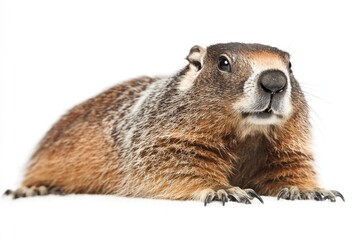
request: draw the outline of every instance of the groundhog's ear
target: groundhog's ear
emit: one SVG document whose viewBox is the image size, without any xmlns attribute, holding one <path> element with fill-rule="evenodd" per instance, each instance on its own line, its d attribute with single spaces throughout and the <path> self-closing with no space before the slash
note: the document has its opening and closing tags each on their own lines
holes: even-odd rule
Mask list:
<svg viewBox="0 0 360 240">
<path fill-rule="evenodd" d="M 205 56 L 206 50 L 206 49 L 200 46 L 196 45 L 191 48 L 189 53 L 186 59 L 188 60 L 190 64 L 196 67 L 198 71 L 203 67 L 203 61 Z"/>
</svg>

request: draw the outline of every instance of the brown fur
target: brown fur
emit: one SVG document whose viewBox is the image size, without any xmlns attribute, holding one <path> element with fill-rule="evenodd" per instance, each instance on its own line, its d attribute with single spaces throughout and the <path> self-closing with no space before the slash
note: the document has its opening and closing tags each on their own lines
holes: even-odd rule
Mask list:
<svg viewBox="0 0 360 240">
<path fill-rule="evenodd" d="M 79 193 L 112 194 L 137 197 L 176 199 L 196 199 L 208 201 L 203 198 L 212 193 L 234 195 L 237 191 L 240 201 L 243 193 L 231 187 L 252 188 L 260 194 L 275 196 L 283 187 L 297 186 L 302 191 L 312 191 L 317 188 L 316 175 L 312 165 L 313 158 L 309 145 L 310 135 L 307 105 L 301 90 L 293 75 L 289 73 L 291 84 L 291 97 L 292 113 L 284 118 L 281 124 L 258 126 L 247 123 L 241 114 L 232 109 L 234 103 L 243 99 L 243 86 L 252 73 L 251 62 L 276 62 L 282 66 L 288 67 L 288 54 L 277 49 L 262 45 L 233 43 L 210 46 L 207 50 L 197 46 L 188 54 L 189 65 L 173 77 L 162 79 L 143 77 L 120 84 L 72 109 L 48 132 L 31 159 L 23 183 L 25 187 L 41 186 L 60 187 L 64 193 Z M 218 56 L 222 54 L 231 55 L 233 75 L 221 72 L 216 68 Z M 251 198 L 250 194 L 245 197 Z"/>
<path fill-rule="evenodd" d="M 150 78 L 146 77 L 127 82 L 126 87 L 122 84 L 117 86 L 90 100 L 72 109 L 69 113 L 62 117 L 58 123 L 51 129 L 39 145 L 38 149 L 34 154 L 27 170 L 27 173 L 23 182 L 23 186 L 38 186 L 42 185 L 51 186 L 58 186 L 66 193 L 98 193 L 109 194 L 114 193 L 114 187 L 118 183 L 121 173 L 117 151 L 113 150 L 113 141 L 110 135 L 106 133 L 108 127 L 106 123 L 112 120 L 109 114 L 113 111 L 117 101 L 124 98 L 136 98 L 138 94 L 134 92 L 142 91 L 146 87 L 141 84 L 148 84 L 154 80 Z M 130 107 L 125 105 L 121 107 L 125 110 Z"/>
</svg>

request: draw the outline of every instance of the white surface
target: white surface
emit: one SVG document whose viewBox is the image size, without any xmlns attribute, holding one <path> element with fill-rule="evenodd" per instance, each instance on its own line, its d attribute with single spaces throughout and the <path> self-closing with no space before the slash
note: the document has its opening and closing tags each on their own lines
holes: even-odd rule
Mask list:
<svg viewBox="0 0 360 240">
<path fill-rule="evenodd" d="M 265 205 L 255 202 L 250 205 L 230 203 L 224 207 L 219 203 L 213 203 L 205 207 L 197 202 L 182 202 L 155 200 L 132 199 L 110 196 L 77 196 L 57 197 L 52 196 L 43 198 L 23 199 L 18 201 L 2 200 L 0 222 L 2 239 L 96 239 L 245 239 L 307 239 L 317 239 L 358 239 L 357 224 L 354 218 L 350 219 L 353 203 L 340 203 L 304 201 L 291 202 L 286 200 L 278 201 L 269 197 L 265 197 Z"/>
<path fill-rule="evenodd" d="M 357 31 L 360 20 L 355 1 L 320 1 L 308 3 L 303 1 L 253 1 L 246 3 L 239 1 L 163 1 L 86 1 L 72 0 L 52 1 L 0 0 L 0 68 L 0 191 L 17 186 L 26 163 L 36 144 L 55 121 L 69 108 L 122 80 L 141 75 L 168 74 L 176 71 L 186 64 L 184 59 L 192 46 L 198 44 L 205 46 L 213 43 L 234 41 L 263 43 L 281 48 L 291 54 L 294 73 L 303 87 L 312 108 L 312 120 L 314 127 L 314 147 L 319 174 L 323 187 L 340 190 L 346 197 L 346 203 L 275 201 L 271 198 L 265 198 L 265 204 L 240 205 L 232 203 L 225 207 L 215 204 L 205 208 L 199 202 L 177 202 L 94 196 L 48 197 L 12 201 L 0 197 L 0 239 L 62 239 L 66 238 L 97 239 L 103 238 L 128 239 L 137 237 L 162 239 L 225 238 L 241 239 L 245 237 L 288 238 L 298 239 L 308 237 L 312 239 L 316 237 L 359 238 L 359 234 L 351 217 L 359 214 L 358 200 L 359 166 L 358 148 L 360 131 L 358 118 L 360 81 L 359 70 L 360 38 Z"/>
</svg>

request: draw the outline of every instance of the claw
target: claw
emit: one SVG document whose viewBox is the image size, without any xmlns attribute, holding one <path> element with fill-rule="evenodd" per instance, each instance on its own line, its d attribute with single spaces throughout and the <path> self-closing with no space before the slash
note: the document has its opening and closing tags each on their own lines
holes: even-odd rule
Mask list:
<svg viewBox="0 0 360 240">
<path fill-rule="evenodd" d="M 321 201 L 325 200 L 325 198 L 324 200 L 321 194 L 321 193 L 316 191 L 315 193 L 314 191 L 315 197 L 313 198 L 317 201 Z"/>
<path fill-rule="evenodd" d="M 248 195 L 249 195 L 254 198 L 257 198 L 263 205 L 264 202 L 262 198 L 253 190 L 251 189 L 252 190 L 248 190 L 246 191 Z"/>
<path fill-rule="evenodd" d="M 345 199 L 343 195 L 339 192 L 335 190 L 330 191 L 336 196 L 339 197 L 345 202 Z"/>
<path fill-rule="evenodd" d="M 295 190 L 294 190 L 290 192 L 290 197 L 289 198 L 290 200 L 294 200 L 297 199 L 298 192 Z"/>
<path fill-rule="evenodd" d="M 226 201 L 227 203 L 227 199 L 224 193 L 223 195 L 222 193 L 221 197 L 222 205 L 225 206 Z"/>
<path fill-rule="evenodd" d="M 204 202 L 204 206 L 205 206 L 212 201 L 213 197 L 211 194 L 208 194 L 208 195 L 205 200 Z"/>
<path fill-rule="evenodd" d="M 327 200 L 328 199 L 332 202 L 336 202 L 336 200 L 334 194 L 333 196 L 331 192 L 330 194 L 326 195 L 323 199 L 323 200 Z"/>
<path fill-rule="evenodd" d="M 278 194 L 277 200 L 280 200 L 278 199 L 283 198 L 284 195 L 288 194 L 289 190 L 288 188 L 285 188 L 281 189 L 281 190 Z"/>
</svg>

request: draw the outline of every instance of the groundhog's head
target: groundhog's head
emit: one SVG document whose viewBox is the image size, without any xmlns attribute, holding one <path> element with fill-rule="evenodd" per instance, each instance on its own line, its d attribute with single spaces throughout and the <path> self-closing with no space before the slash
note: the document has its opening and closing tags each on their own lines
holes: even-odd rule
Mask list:
<svg viewBox="0 0 360 240">
<path fill-rule="evenodd" d="M 195 46 L 191 49 L 187 59 L 189 63 L 179 84 L 179 89 L 183 91 L 190 91 L 196 95 L 200 96 L 211 104 L 219 105 L 229 113 L 236 115 L 245 122 L 252 125 L 279 125 L 284 122 L 295 112 L 306 105 L 304 101 L 301 90 L 292 73 L 289 54 L 273 47 L 257 44 L 228 43 L 213 45 L 206 48 Z"/>
</svg>

